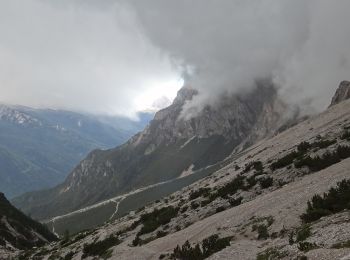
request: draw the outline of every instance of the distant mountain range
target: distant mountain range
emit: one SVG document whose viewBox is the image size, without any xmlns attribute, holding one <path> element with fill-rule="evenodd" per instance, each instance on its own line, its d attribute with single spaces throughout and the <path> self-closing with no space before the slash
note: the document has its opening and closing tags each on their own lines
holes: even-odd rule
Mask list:
<svg viewBox="0 0 350 260">
<path fill-rule="evenodd" d="M 154 115 L 150 113 L 139 113 L 140 121 L 134 121 L 124 117 L 98 116 L 59 110 L 41 109 L 36 109 L 20 106 L 0 105 L 0 191 L 4 192 L 9 198 L 30 191 L 49 188 L 63 181 L 72 168 L 91 151 L 95 149 L 107 149 L 121 144 L 144 127 Z"/>
</svg>

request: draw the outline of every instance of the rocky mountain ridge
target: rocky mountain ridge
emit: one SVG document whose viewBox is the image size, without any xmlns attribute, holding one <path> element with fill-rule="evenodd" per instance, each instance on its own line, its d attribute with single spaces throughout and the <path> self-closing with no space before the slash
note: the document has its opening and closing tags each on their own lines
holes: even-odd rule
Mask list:
<svg viewBox="0 0 350 260">
<path fill-rule="evenodd" d="M 339 86 L 335 94 L 332 99 L 330 107 L 337 104 L 341 102 L 350 98 L 350 82 L 348 81 L 342 81 Z"/>
<path fill-rule="evenodd" d="M 40 219 L 44 219 L 69 212 L 141 187 L 176 178 L 189 169 L 197 170 L 219 162 L 231 154 L 233 150 L 243 143 L 247 146 L 262 138 L 273 134 L 285 123 L 283 115 L 287 108 L 278 98 L 276 88 L 268 81 L 262 81 L 249 93 L 242 95 L 234 95 L 230 97 L 224 97 L 218 106 L 207 106 L 196 116 L 188 120 L 179 118 L 184 104 L 190 100 L 196 94 L 195 90 L 188 88 L 181 89 L 172 105 L 158 112 L 145 130 L 131 138 L 127 143 L 117 148 L 106 151 L 94 151 L 73 170 L 64 183 L 49 191 L 28 194 L 13 201 L 18 207 Z"/>
<path fill-rule="evenodd" d="M 326 259 L 347 259 L 350 255 L 349 243 L 350 239 L 349 209 L 348 202 L 350 187 L 349 175 L 350 161 L 350 101 L 343 101 L 320 114 L 312 117 L 273 137 L 261 140 L 240 154 L 232 155 L 232 162 L 205 178 L 167 197 L 149 204 L 118 219 L 111 221 L 96 229 L 82 232 L 70 238 L 69 242 L 56 243 L 37 250 L 27 255 L 30 260 L 34 254 L 43 254 L 45 259 L 52 257 L 66 257 L 68 254 L 71 259 L 92 258 L 129 259 L 181 259 L 191 256 L 200 259 Z M 330 208 L 327 203 L 338 206 Z"/>
</svg>

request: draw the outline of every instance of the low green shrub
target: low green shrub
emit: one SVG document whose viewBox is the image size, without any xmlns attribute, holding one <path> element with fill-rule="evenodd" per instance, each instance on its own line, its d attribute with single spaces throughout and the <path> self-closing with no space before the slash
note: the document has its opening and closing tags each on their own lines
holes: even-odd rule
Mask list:
<svg viewBox="0 0 350 260">
<path fill-rule="evenodd" d="M 229 202 L 232 207 L 233 207 L 237 206 L 241 204 L 243 199 L 242 197 L 237 197 L 239 198 L 233 199 L 234 198 L 229 199 Z"/>
<path fill-rule="evenodd" d="M 121 241 L 116 237 L 112 235 L 107 238 L 103 240 L 99 241 L 89 244 L 85 244 L 83 248 L 83 254 L 82 258 L 85 258 L 89 256 L 99 256 L 103 258 L 104 257 L 108 254 L 108 250 L 112 247 L 119 244 Z"/>
<path fill-rule="evenodd" d="M 176 208 L 172 206 L 167 206 L 169 207 L 165 207 L 158 209 L 154 209 L 152 212 L 141 215 L 140 220 L 140 221 L 143 225 L 139 233 L 139 235 L 149 233 L 155 230 L 162 225 L 164 225 L 170 222 L 170 220 L 178 215 L 179 208 Z"/>
<path fill-rule="evenodd" d="M 273 178 L 271 177 L 267 177 L 259 179 L 259 183 L 262 189 L 265 189 L 271 187 L 273 184 Z"/>
<path fill-rule="evenodd" d="M 251 162 L 246 165 L 244 171 L 243 169 L 243 173 L 247 173 L 248 172 L 252 169 L 254 169 L 259 172 L 262 171 L 263 171 L 263 165 L 261 161 L 254 161 L 252 162 Z"/>
<path fill-rule="evenodd" d="M 337 243 L 333 245 L 332 244 L 332 248 L 338 249 L 345 248 L 350 248 L 350 240 L 348 240 L 346 241 Z"/>
<path fill-rule="evenodd" d="M 183 213 L 187 211 L 188 210 L 188 206 L 186 205 L 184 206 L 180 209 L 180 213 Z"/>
<path fill-rule="evenodd" d="M 246 190 L 248 190 L 253 187 L 257 184 L 257 181 L 254 175 L 246 179 L 247 183 L 247 185 L 245 187 Z"/>
<path fill-rule="evenodd" d="M 196 209 L 201 206 L 200 205 L 200 204 L 196 202 L 191 202 L 191 209 L 195 210 Z"/>
<path fill-rule="evenodd" d="M 156 235 L 157 237 L 158 238 L 166 236 L 168 233 L 164 231 L 160 230 L 161 231 L 158 231 Z"/>
<path fill-rule="evenodd" d="M 312 144 L 312 147 L 319 148 L 319 149 L 323 149 L 328 147 L 336 143 L 338 141 L 334 140 L 319 140 L 321 141 L 317 141 Z"/>
<path fill-rule="evenodd" d="M 322 196 L 318 195 L 314 195 L 310 201 L 308 201 L 307 206 L 306 212 L 299 217 L 306 223 L 312 222 L 317 220 L 324 216 L 332 214 L 337 213 L 345 209 L 350 209 L 350 180 L 343 180 L 338 183 L 336 187 L 333 187 L 327 192 Z"/>
<path fill-rule="evenodd" d="M 67 253 L 63 259 L 64 260 L 71 260 L 73 258 L 74 254 L 74 252 L 71 252 Z"/>
<path fill-rule="evenodd" d="M 218 234 L 216 234 L 207 238 L 202 241 L 201 245 L 197 244 L 193 247 L 191 245 L 187 240 L 180 248 L 179 244 L 174 250 L 171 256 L 172 259 L 201 260 L 207 258 L 213 254 L 220 251 L 226 247 L 230 245 L 231 237 L 219 238 Z"/>
<path fill-rule="evenodd" d="M 259 260 L 270 260 L 281 259 L 287 256 L 288 255 L 287 252 L 283 251 L 279 251 L 278 249 L 274 248 L 269 248 L 264 251 L 258 254 L 256 259 Z"/>
<path fill-rule="evenodd" d="M 266 225 L 262 224 L 257 226 L 258 238 L 259 240 L 263 239 L 263 240 L 268 238 L 269 237 L 268 228 Z"/>
<path fill-rule="evenodd" d="M 350 147 L 348 146 L 343 146 L 341 145 L 337 147 L 337 149 L 333 152 L 327 152 L 321 156 L 311 157 L 312 156 L 307 156 L 303 158 L 298 159 L 294 164 L 296 168 L 300 168 L 304 166 L 306 166 L 313 172 L 322 170 L 330 166 L 339 162 L 343 159 L 349 158 L 350 156 Z"/>
<path fill-rule="evenodd" d="M 233 179 L 233 180 L 222 187 L 218 189 L 217 194 L 218 197 L 227 198 L 228 195 L 234 195 L 239 189 L 243 189 L 244 187 L 244 181 L 245 177 L 238 175 L 237 177 Z"/>
<path fill-rule="evenodd" d="M 192 191 L 189 196 L 189 200 L 193 200 L 197 198 L 202 196 L 205 197 L 209 196 L 211 189 L 209 188 L 201 188 L 195 191 Z"/>
<path fill-rule="evenodd" d="M 299 242 L 304 241 L 309 237 L 311 236 L 311 229 L 310 225 L 304 225 L 298 229 L 296 233 L 296 242 Z"/>
<path fill-rule="evenodd" d="M 300 157 L 305 153 L 303 152 L 298 151 L 294 151 L 284 156 L 271 164 L 270 167 L 273 171 L 274 170 L 278 169 L 283 168 L 293 163 L 295 159 L 299 158 Z"/>
<path fill-rule="evenodd" d="M 208 199 L 201 201 L 200 204 L 201 207 L 204 207 L 211 203 L 213 201 L 211 199 Z"/>
<path fill-rule="evenodd" d="M 215 211 L 217 212 L 215 213 L 217 213 L 221 212 L 225 210 L 225 207 L 224 206 L 221 206 L 217 207 Z"/>
<path fill-rule="evenodd" d="M 341 139 L 344 140 L 350 140 L 350 131 L 347 130 L 343 132 L 341 136 Z"/>
<path fill-rule="evenodd" d="M 300 152 L 304 153 L 308 151 L 312 146 L 309 142 L 303 141 L 305 142 L 301 142 L 297 147 L 298 152 Z"/>
<path fill-rule="evenodd" d="M 318 247 L 315 243 L 305 242 L 300 242 L 298 245 L 298 249 L 304 252 L 307 252 L 314 249 L 318 248 Z"/>
</svg>

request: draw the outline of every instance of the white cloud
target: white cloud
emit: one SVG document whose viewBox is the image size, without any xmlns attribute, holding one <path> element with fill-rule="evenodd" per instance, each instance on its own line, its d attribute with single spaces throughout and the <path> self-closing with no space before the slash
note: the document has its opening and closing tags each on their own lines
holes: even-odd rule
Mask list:
<svg viewBox="0 0 350 260">
<path fill-rule="evenodd" d="M 218 1 L 206 0 L 179 0 L 175 1 L 167 0 L 151 0 L 147 1 L 129 0 L 137 12 L 142 25 L 155 44 L 168 51 L 171 56 L 191 67 L 194 72 L 188 78 L 188 83 L 200 90 L 201 94 L 190 104 L 195 106 L 212 102 L 225 91 L 236 92 L 251 88 L 256 79 L 272 76 L 281 87 L 281 93 L 286 100 L 293 104 L 303 105 L 305 109 L 321 109 L 328 105 L 332 94 L 340 81 L 349 78 L 350 38 L 350 29 L 347 12 L 350 8 L 350 1 L 344 0 L 331 1 L 325 0 L 263 0 L 222 0 Z"/>
<path fill-rule="evenodd" d="M 135 104 L 135 100 L 144 92 L 156 88 L 164 94 L 168 92 L 165 84 L 178 80 L 179 76 L 170 62 L 168 57 L 157 48 L 153 46 L 147 38 L 140 30 L 132 10 L 116 2 L 105 5 L 96 5 L 94 1 L 69 1 L 53 2 L 37 0 L 14 0 L 8 1 L 0 0 L 0 101 L 8 103 L 16 103 L 24 105 L 44 107 L 53 107 L 85 111 L 97 113 L 116 113 L 130 116 L 143 105 Z"/>
<path fill-rule="evenodd" d="M 250 89 L 256 79 L 271 76 L 280 87 L 280 93 L 289 103 L 301 105 L 306 109 L 321 109 L 328 105 L 331 96 L 340 81 L 349 78 L 350 64 L 350 30 L 347 12 L 350 8 L 350 1 L 346 0 L 263 0 L 175 0 L 70 0 L 54 1 L 32 0 L 0 0 L 0 101 L 30 105 L 56 107 L 95 112 L 121 113 L 131 115 L 138 109 L 149 106 L 156 99 L 165 95 L 171 98 L 180 86 L 179 72 L 172 65 L 182 66 L 182 72 L 187 83 L 200 90 L 201 94 L 190 104 L 198 107 L 213 101 L 225 91 L 234 92 Z"/>
</svg>

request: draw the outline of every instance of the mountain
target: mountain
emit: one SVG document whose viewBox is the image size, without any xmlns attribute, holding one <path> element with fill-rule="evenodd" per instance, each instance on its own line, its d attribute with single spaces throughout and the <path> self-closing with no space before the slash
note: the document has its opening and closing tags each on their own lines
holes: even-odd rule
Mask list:
<svg viewBox="0 0 350 260">
<path fill-rule="evenodd" d="M 218 105 L 205 107 L 201 112 L 189 119 L 181 118 L 182 106 L 198 93 L 190 88 L 182 88 L 179 92 L 172 105 L 156 113 L 155 117 L 146 128 L 123 145 L 106 151 L 96 150 L 89 154 L 69 175 L 63 183 L 50 190 L 26 194 L 13 200 L 15 205 L 39 219 L 44 219 L 67 213 L 117 195 L 152 184 L 168 181 L 220 162 L 232 153 L 234 149 L 240 146 L 243 148 L 267 136 L 274 134 L 285 123 L 284 114 L 287 108 L 278 98 L 276 88 L 268 81 L 260 81 L 250 92 L 243 94 L 223 97 Z"/>
<path fill-rule="evenodd" d="M 31 248 L 41 246 L 49 242 L 57 240 L 57 237 L 53 234 L 44 226 L 28 217 L 11 205 L 3 193 L 0 193 L 0 258 L 5 259 L 6 254 L 20 250 L 30 249 Z"/>
<path fill-rule="evenodd" d="M 99 148 L 104 149 L 110 148 L 123 143 L 131 136 L 142 129 L 147 123 L 147 114 L 141 114 L 142 120 L 135 122 L 129 119 L 118 117 L 97 116 L 58 110 L 36 109 L 20 106 L 0 105 L 0 180 L 0 191 L 4 192 L 10 198 L 21 194 L 25 192 L 52 187 L 63 181 L 67 175 L 79 161 L 83 159 L 91 150 Z"/>
<path fill-rule="evenodd" d="M 341 102 L 350 98 L 350 82 L 348 81 L 342 81 L 339 86 L 335 94 L 332 99 L 330 107 L 337 104 Z"/>
<path fill-rule="evenodd" d="M 282 132 L 258 142 L 239 153 L 229 155 L 226 159 L 231 159 L 228 163 L 211 174 L 182 189 L 130 212 L 108 221 L 100 227 L 73 235 L 69 240 L 47 245 L 28 254 L 28 260 L 40 251 L 44 257 L 69 257 L 74 260 L 83 258 L 114 259 L 232 259 L 250 260 L 277 259 L 322 259 L 326 260 L 341 259 L 348 259 L 350 252 L 350 209 L 349 205 L 350 193 L 350 100 L 345 100 L 332 106 L 319 115 L 315 115 Z M 100 216 L 101 210 L 89 213 Z M 114 214 L 121 210 L 117 203 Z"/>
</svg>

